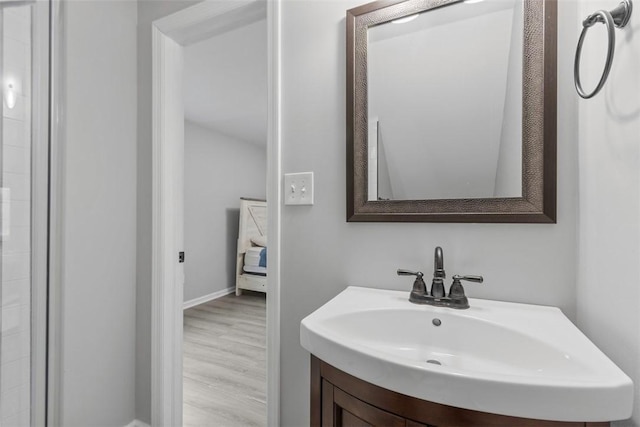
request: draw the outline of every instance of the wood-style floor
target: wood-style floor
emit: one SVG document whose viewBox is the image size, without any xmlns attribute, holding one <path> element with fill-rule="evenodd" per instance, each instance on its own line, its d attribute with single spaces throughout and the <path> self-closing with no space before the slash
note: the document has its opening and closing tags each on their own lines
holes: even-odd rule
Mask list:
<svg viewBox="0 0 640 427">
<path fill-rule="evenodd" d="M 229 295 L 184 311 L 184 394 L 183 419 L 185 427 L 231 427 L 266 426 L 266 313 L 265 294 L 245 291 L 242 296 Z"/>
</svg>

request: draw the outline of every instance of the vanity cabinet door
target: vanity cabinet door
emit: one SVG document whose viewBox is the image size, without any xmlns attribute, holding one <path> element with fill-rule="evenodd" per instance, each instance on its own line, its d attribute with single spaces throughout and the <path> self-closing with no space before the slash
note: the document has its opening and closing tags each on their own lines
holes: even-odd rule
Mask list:
<svg viewBox="0 0 640 427">
<path fill-rule="evenodd" d="M 322 381 L 322 413 L 323 427 L 373 427 L 377 426 L 392 427 L 429 427 L 424 424 L 417 423 L 386 411 L 382 410 L 364 402 L 346 393 L 325 380 Z"/>
<path fill-rule="evenodd" d="M 386 427 L 402 426 L 407 427 L 522 427 L 610 427 L 609 422 L 564 422 L 529 419 L 486 413 L 439 404 L 404 395 L 373 385 L 339 370 L 311 355 L 310 421 L 311 427 L 367 427 L 371 426 Z"/>
</svg>

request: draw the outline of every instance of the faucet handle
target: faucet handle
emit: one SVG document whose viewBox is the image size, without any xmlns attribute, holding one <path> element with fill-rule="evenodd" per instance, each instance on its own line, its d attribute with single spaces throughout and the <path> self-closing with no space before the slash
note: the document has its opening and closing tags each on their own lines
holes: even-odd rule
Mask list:
<svg viewBox="0 0 640 427">
<path fill-rule="evenodd" d="M 409 299 L 412 302 L 419 303 L 423 303 L 424 299 L 428 296 L 426 285 L 423 279 L 423 273 L 419 271 L 416 272 L 408 270 L 402 269 L 397 269 L 397 275 L 402 276 L 417 276 L 413 284 Z"/>
<path fill-rule="evenodd" d="M 416 272 L 404 269 L 398 269 L 397 271 L 397 275 L 402 276 L 415 276 L 419 278 L 421 278 L 425 275 L 421 272 L 419 271 Z"/>
<path fill-rule="evenodd" d="M 469 308 L 468 298 L 466 297 L 464 289 L 461 283 L 462 280 L 478 283 L 483 283 L 483 276 L 467 276 L 453 275 L 453 282 L 450 288 L 449 294 L 448 296 L 451 300 L 451 307 L 453 308 L 464 309 Z"/>
<path fill-rule="evenodd" d="M 471 282 L 479 283 L 483 283 L 483 277 L 481 276 L 477 276 L 473 275 L 467 276 L 453 275 L 454 283 L 463 280 Z"/>
</svg>

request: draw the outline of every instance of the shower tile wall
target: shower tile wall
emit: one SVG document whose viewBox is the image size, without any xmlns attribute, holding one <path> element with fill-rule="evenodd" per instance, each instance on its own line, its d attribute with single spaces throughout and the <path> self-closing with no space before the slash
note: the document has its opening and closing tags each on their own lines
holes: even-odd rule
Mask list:
<svg viewBox="0 0 640 427">
<path fill-rule="evenodd" d="M 2 210 L 1 265 L 2 288 L 0 298 L 2 305 L 0 356 L 0 426 L 28 426 L 30 422 L 30 344 L 31 283 L 30 276 L 31 252 L 30 214 L 31 130 L 31 24 L 30 7 L 8 8 L 2 11 L 2 42 L 3 88 L 9 82 L 13 83 L 18 95 L 15 107 L 10 110 L 4 100 L 2 104 L 2 198 L 0 206 Z"/>
</svg>

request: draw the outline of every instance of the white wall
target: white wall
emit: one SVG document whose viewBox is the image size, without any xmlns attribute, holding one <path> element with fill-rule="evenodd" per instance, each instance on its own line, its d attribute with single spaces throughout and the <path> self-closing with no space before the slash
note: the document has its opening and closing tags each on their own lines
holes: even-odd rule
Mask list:
<svg viewBox="0 0 640 427">
<path fill-rule="evenodd" d="M 235 285 L 236 252 L 237 248 L 240 197 L 266 199 L 266 147 L 253 144 L 223 135 L 185 120 L 185 250 L 186 254 L 184 296 L 185 301 L 193 300 Z"/>
<path fill-rule="evenodd" d="M 634 380 L 636 397 L 633 419 L 620 425 L 640 425 L 640 82 L 640 36 L 638 32 L 640 16 L 636 9 L 627 28 L 616 31 L 617 41 L 613 68 L 604 90 L 592 100 L 580 101 L 579 152 L 579 241 L 578 281 L 576 292 L 578 325 L 594 343 Z M 603 28 L 593 28 L 585 45 L 584 87 L 590 91 L 599 78 L 605 53 Z M 603 1 L 582 0 L 579 9 L 582 18 L 599 9 L 611 9 L 611 3 Z M 576 22 L 574 31 L 576 39 L 580 31 Z"/>
<path fill-rule="evenodd" d="M 239 23 L 233 28 L 208 38 L 186 46 L 184 50 L 184 63 L 183 86 L 185 119 L 194 123 L 227 135 L 231 135 L 247 142 L 264 145 L 267 131 L 267 39 L 267 23 L 264 17 L 255 22 Z"/>
<path fill-rule="evenodd" d="M 315 171 L 316 205 L 309 207 L 284 207 L 282 220 L 281 383 L 281 425 L 286 426 L 309 425 L 309 354 L 299 345 L 299 321 L 350 284 L 410 291 L 411 281 L 395 276 L 397 267 L 416 268 L 429 273 L 432 268 L 434 246 L 441 245 L 444 249 L 447 274 L 483 274 L 485 284 L 467 286 L 469 296 L 559 306 L 571 318 L 575 317 L 577 175 L 576 118 L 576 98 L 573 92 L 572 65 L 576 36 L 575 2 L 559 2 L 560 41 L 559 46 L 558 225 L 458 224 L 389 224 L 345 223 L 345 10 L 363 3 L 359 0 L 339 1 L 316 1 L 290 0 L 282 3 L 282 94 L 283 172 Z M 316 249 L 311 256 L 305 250 L 310 244 Z"/>
<path fill-rule="evenodd" d="M 135 413 L 135 377 L 136 173 L 136 36 L 137 14 L 135 1 L 69 1 L 64 3 L 66 90 L 63 96 L 66 100 L 64 170 L 65 178 L 62 203 L 65 214 L 65 227 L 63 231 L 62 332 L 63 342 L 62 423 L 65 427 L 82 426 L 123 426 L 133 421 Z"/>
<path fill-rule="evenodd" d="M 200 2 L 191 0 L 138 0 L 137 5 L 138 11 L 137 44 L 137 94 L 138 104 L 137 115 L 138 121 L 137 140 L 137 270 L 136 305 L 136 418 L 149 424 L 151 419 L 151 277 L 152 175 L 152 69 L 151 65 L 152 55 L 151 25 L 153 21 Z"/>
</svg>

